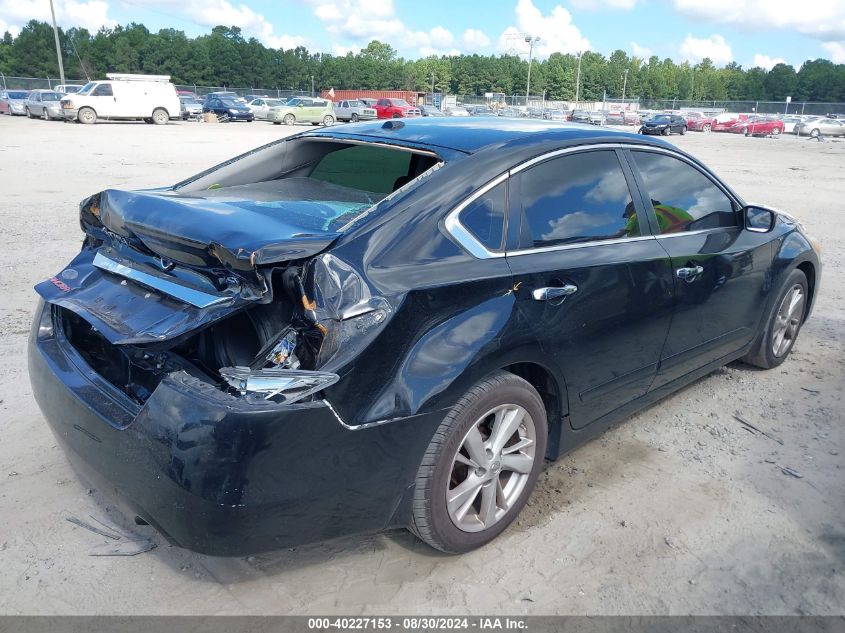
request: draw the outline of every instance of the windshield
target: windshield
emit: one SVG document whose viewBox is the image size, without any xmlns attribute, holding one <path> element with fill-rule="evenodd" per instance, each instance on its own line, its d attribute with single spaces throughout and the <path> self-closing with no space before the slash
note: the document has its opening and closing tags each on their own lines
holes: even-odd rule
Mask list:
<svg viewBox="0 0 845 633">
<path fill-rule="evenodd" d="M 10 99 L 26 99 L 29 93 L 25 91 L 8 91 L 8 95 Z"/>
<path fill-rule="evenodd" d="M 80 86 L 75 86 L 69 85 L 64 87 L 64 92 L 68 94 L 74 93 L 78 93 L 79 92 L 81 88 Z"/>
<path fill-rule="evenodd" d="M 283 100 L 275 99 L 266 99 L 265 102 L 267 106 L 272 107 L 278 107 L 284 105 L 285 102 Z"/>
<path fill-rule="evenodd" d="M 670 119 L 670 117 L 666 115 L 657 115 L 653 117 L 652 121 L 659 122 L 668 122 Z"/>
<path fill-rule="evenodd" d="M 392 104 L 395 106 L 400 106 L 405 107 L 410 105 L 403 99 L 392 99 Z"/>
<path fill-rule="evenodd" d="M 180 96 L 180 101 L 185 104 L 199 105 L 200 103 L 196 98 L 188 96 L 182 96 L 181 98 Z"/>
<path fill-rule="evenodd" d="M 84 96 L 88 94 L 95 87 L 96 83 L 97 82 L 90 82 L 86 84 L 78 91 L 78 95 Z"/>
<path fill-rule="evenodd" d="M 58 101 L 61 99 L 61 95 L 57 93 L 53 92 L 46 92 L 42 94 L 42 101 Z"/>
<path fill-rule="evenodd" d="M 348 101 L 348 106 L 351 107 L 360 107 L 364 105 L 361 101 L 355 100 L 351 100 L 353 101 Z"/>
<path fill-rule="evenodd" d="M 233 99 L 228 97 L 226 98 L 221 98 L 220 101 L 224 106 L 233 108 L 242 106 L 241 105 L 241 104 Z"/>
</svg>

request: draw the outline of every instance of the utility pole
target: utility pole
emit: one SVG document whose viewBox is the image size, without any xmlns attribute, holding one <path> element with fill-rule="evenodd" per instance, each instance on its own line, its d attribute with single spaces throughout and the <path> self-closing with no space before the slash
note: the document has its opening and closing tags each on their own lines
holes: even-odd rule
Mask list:
<svg viewBox="0 0 845 633">
<path fill-rule="evenodd" d="M 581 64 L 581 60 L 583 52 L 579 50 L 578 55 L 578 60 L 576 80 L 576 108 L 579 102 L 580 90 L 580 80 Z"/>
<path fill-rule="evenodd" d="M 623 111 L 625 108 L 625 98 L 627 81 L 627 77 L 629 70 L 628 68 L 624 69 L 623 82 L 622 101 Z"/>
<path fill-rule="evenodd" d="M 529 45 L 528 69 L 528 73 L 526 91 L 526 108 L 528 105 L 528 100 L 530 93 L 530 88 L 531 68 L 532 62 L 533 48 L 534 44 L 540 40 L 540 36 L 533 37 L 530 35 L 526 35 L 525 40 Z"/>
<path fill-rule="evenodd" d="M 65 78 L 59 36 L 56 21 L 53 0 L 50 0 L 50 4 L 52 19 L 56 50 L 58 62 L 61 84 L 65 84 Z"/>
<path fill-rule="evenodd" d="M 693 65 L 692 70 L 691 91 L 690 98 L 693 102 L 694 100 L 694 82 L 695 72 L 695 68 Z"/>
</svg>

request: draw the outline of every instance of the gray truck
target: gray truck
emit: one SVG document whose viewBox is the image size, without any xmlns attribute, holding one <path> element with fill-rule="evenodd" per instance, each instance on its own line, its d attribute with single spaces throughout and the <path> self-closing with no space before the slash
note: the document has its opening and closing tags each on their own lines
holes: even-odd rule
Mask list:
<svg viewBox="0 0 845 633">
<path fill-rule="evenodd" d="M 377 118 L 377 113 L 375 109 L 368 106 L 360 100 L 342 100 L 333 104 L 333 108 L 337 121 L 356 122 L 360 120 L 369 120 Z"/>
</svg>

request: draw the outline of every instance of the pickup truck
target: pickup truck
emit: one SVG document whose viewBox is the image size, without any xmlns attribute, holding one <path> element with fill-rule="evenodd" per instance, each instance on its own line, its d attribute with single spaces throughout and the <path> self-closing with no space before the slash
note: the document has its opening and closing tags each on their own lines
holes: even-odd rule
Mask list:
<svg viewBox="0 0 845 633">
<path fill-rule="evenodd" d="M 381 98 L 376 103 L 375 108 L 378 119 L 386 119 L 410 117 L 417 117 L 421 116 L 421 111 L 417 108 L 410 105 L 403 99 L 389 98 Z"/>
<path fill-rule="evenodd" d="M 369 120 L 378 118 L 376 109 L 368 106 L 360 100 L 342 100 L 333 104 L 333 109 L 335 113 L 335 118 L 339 121 L 356 122 L 360 120 Z"/>
</svg>

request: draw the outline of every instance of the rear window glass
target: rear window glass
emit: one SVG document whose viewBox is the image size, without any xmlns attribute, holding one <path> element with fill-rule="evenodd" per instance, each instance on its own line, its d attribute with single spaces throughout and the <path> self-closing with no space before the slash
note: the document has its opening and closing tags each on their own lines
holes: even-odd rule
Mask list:
<svg viewBox="0 0 845 633">
<path fill-rule="evenodd" d="M 408 152 L 363 145 L 356 145 L 329 153 L 322 157 L 309 175 L 313 179 L 369 192 L 387 194 L 400 187 L 410 180 L 409 173 L 412 154 Z"/>
</svg>

